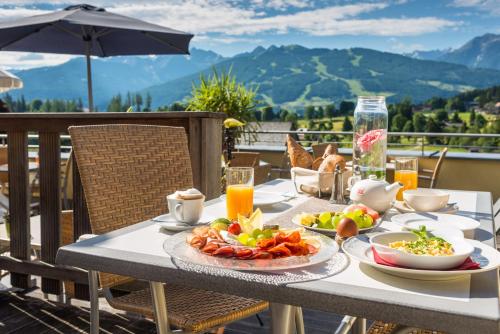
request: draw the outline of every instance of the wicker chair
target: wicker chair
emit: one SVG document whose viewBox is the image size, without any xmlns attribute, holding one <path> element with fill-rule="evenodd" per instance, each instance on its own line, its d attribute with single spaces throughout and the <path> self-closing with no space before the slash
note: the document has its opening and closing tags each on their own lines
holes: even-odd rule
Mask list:
<svg viewBox="0 0 500 334">
<path fill-rule="evenodd" d="M 254 152 L 233 152 L 233 158 L 230 162 L 230 166 L 235 167 L 254 167 L 254 184 L 257 185 L 267 182 L 272 168 L 271 164 L 260 164 L 260 153 Z"/>
<path fill-rule="evenodd" d="M 92 232 L 99 235 L 152 218 L 166 211 L 165 197 L 176 190 L 189 188 L 193 186 L 191 165 L 186 134 L 184 128 L 138 125 L 104 125 L 96 126 L 69 127 L 69 131 L 87 202 Z M 214 292 L 195 289 L 179 285 L 165 284 L 168 315 L 168 323 L 187 332 L 198 333 L 221 327 L 228 323 L 250 316 L 267 309 L 269 303 L 261 301 Z M 148 287 L 130 284 L 134 279 L 105 273 L 99 273 L 100 285 L 104 290 L 104 295 L 112 307 L 154 318 L 151 293 Z M 95 301 L 91 311 L 92 328 L 98 329 L 96 312 Z M 91 296 L 96 295 L 95 291 L 91 290 Z"/>
<path fill-rule="evenodd" d="M 429 188 L 435 188 L 441 168 L 447 153 L 448 149 L 446 146 L 445 148 L 441 150 L 439 158 L 433 170 L 426 169 L 422 169 L 419 173 L 419 174 L 418 178 L 422 180 L 426 180 L 430 181 Z"/>
<path fill-rule="evenodd" d="M 387 323 L 379 321 L 375 321 L 370 327 L 365 334 L 445 334 L 439 331 L 429 330 L 420 329 L 412 327 L 408 327 L 401 325 L 391 323 Z"/>
</svg>

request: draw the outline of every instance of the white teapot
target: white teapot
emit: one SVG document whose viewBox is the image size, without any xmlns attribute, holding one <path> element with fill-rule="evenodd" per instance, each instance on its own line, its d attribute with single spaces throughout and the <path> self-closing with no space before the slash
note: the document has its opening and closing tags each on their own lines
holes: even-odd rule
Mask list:
<svg viewBox="0 0 500 334">
<path fill-rule="evenodd" d="M 368 179 L 358 181 L 351 187 L 350 194 L 350 199 L 355 203 L 361 203 L 377 211 L 382 212 L 387 211 L 391 206 L 399 189 L 403 186 L 401 183 L 397 182 L 390 184 L 384 180 L 377 180 L 376 175 L 370 175 Z"/>
</svg>

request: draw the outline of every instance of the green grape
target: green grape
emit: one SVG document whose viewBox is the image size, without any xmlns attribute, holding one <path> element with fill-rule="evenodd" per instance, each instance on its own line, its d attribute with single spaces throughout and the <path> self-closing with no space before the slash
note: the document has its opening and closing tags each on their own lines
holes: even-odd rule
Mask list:
<svg viewBox="0 0 500 334">
<path fill-rule="evenodd" d="M 343 217 L 344 219 L 344 215 L 342 214 L 336 214 L 332 219 L 332 224 L 335 229 L 336 229 L 338 224 Z"/>
<path fill-rule="evenodd" d="M 266 239 L 272 238 L 273 236 L 273 231 L 270 229 L 265 229 L 264 228 L 263 233 Z"/>
<path fill-rule="evenodd" d="M 247 246 L 251 247 L 255 247 L 257 242 L 258 241 L 254 238 L 250 237 L 250 239 L 249 237 L 246 243 Z"/>
<path fill-rule="evenodd" d="M 254 229 L 252 233 L 252 236 L 255 238 L 257 238 L 258 235 L 262 234 L 262 230 L 258 228 L 256 229 Z"/>
<path fill-rule="evenodd" d="M 319 221 L 318 225 L 321 224 L 328 224 L 326 223 L 331 222 L 331 213 L 329 212 L 323 212 L 319 215 L 318 219 Z"/>
<path fill-rule="evenodd" d="M 264 239 L 266 239 L 266 236 L 263 234 L 259 234 L 256 239 L 258 241 Z"/>
<path fill-rule="evenodd" d="M 246 245 L 250 237 L 247 233 L 240 233 L 237 238 L 240 243 L 244 245 Z"/>
</svg>

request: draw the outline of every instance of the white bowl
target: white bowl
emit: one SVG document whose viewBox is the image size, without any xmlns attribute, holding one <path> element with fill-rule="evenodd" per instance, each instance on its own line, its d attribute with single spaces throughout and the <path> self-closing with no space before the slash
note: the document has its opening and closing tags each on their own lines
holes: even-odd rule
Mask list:
<svg viewBox="0 0 500 334">
<path fill-rule="evenodd" d="M 449 198 L 449 193 L 441 190 L 434 189 L 418 188 L 420 189 L 408 190 L 403 191 L 403 199 L 409 206 L 417 211 L 426 211 L 431 212 L 436 211 L 443 208 L 447 206 Z"/>
<path fill-rule="evenodd" d="M 381 258 L 386 261 L 394 264 L 400 266 L 417 269 L 440 270 L 455 268 L 462 264 L 474 251 L 474 247 L 465 240 L 461 231 L 449 229 L 431 232 L 433 235 L 441 237 L 453 245 L 454 254 L 449 256 L 441 256 L 419 255 L 409 253 L 388 247 L 389 243 L 403 240 L 412 241 L 417 240 L 417 236 L 410 232 L 386 232 L 375 235 L 370 238 L 370 243 L 375 249 Z"/>
</svg>

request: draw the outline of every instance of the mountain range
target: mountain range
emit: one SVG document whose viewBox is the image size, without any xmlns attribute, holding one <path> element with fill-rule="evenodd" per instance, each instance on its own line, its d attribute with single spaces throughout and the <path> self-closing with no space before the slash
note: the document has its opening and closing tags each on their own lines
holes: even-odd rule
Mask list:
<svg viewBox="0 0 500 334">
<path fill-rule="evenodd" d="M 231 69 L 239 81 L 249 86 L 258 87 L 259 99 L 265 103 L 299 110 L 309 103 L 324 104 L 367 94 L 385 94 L 389 100 L 396 101 L 409 95 L 415 103 L 436 96 L 448 97 L 470 89 L 487 87 L 500 84 L 500 35 L 488 34 L 474 39 L 458 49 L 416 52 L 408 55 L 403 55 L 361 48 L 342 49 L 308 48 L 298 45 L 258 47 L 252 51 L 225 58 L 211 51 L 192 49 L 190 56 L 117 57 L 93 59 L 92 65 L 95 101 L 100 110 L 104 110 L 112 96 L 119 93 L 138 92 L 152 95 L 153 108 L 182 100 L 190 94 L 193 82 L 197 82 L 201 75 L 209 75 L 212 71 L 211 67 L 227 71 Z M 81 98 L 86 101 L 86 75 L 84 58 L 75 58 L 61 65 L 24 70 L 15 72 L 24 82 L 24 88 L 10 93 L 15 97 L 24 96 L 27 100 L 52 98 L 65 99 Z"/>
<path fill-rule="evenodd" d="M 424 51 L 415 51 L 407 55 L 419 59 L 442 61 L 465 65 L 474 68 L 488 68 L 500 70 L 500 35 L 494 34 L 486 34 L 474 38 L 459 48 L 457 49 L 451 49 Z"/>
</svg>

